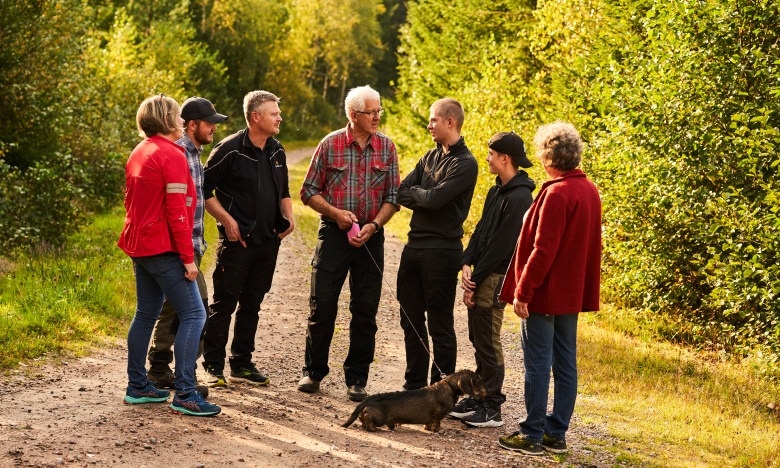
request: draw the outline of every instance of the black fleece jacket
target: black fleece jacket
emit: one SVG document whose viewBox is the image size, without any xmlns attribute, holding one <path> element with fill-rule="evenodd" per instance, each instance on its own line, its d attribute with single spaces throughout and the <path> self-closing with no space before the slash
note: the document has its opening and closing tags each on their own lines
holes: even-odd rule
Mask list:
<svg viewBox="0 0 780 468">
<path fill-rule="evenodd" d="M 448 152 L 444 153 L 442 145 L 428 151 L 418 162 L 415 168 L 401 183 L 398 194 L 398 202 L 403 206 L 413 210 L 407 242 L 408 247 L 421 248 L 462 249 L 463 223 L 468 214 L 478 173 L 478 163 L 461 137 L 458 142 L 450 146 Z"/>
<path fill-rule="evenodd" d="M 277 233 L 285 231 L 291 224 L 281 215 L 281 199 L 290 197 L 285 150 L 279 141 L 269 136 L 263 152 L 251 142 L 248 133 L 248 127 L 223 139 L 212 151 L 204 168 L 204 180 L 203 185 L 204 201 L 216 196 L 222 206 L 238 223 L 242 238 L 246 239 L 255 233 L 259 210 L 275 210 L 273 226 L 267 226 L 267 230 Z M 258 166 L 261 157 L 268 158 L 274 186 L 275 199 L 261 200 L 258 196 L 261 192 L 259 185 L 260 180 Z M 220 236 L 224 236 L 224 226 L 218 225 Z"/>
<path fill-rule="evenodd" d="M 481 217 L 464 253 L 462 264 L 473 266 L 471 280 L 478 284 L 492 273 L 505 274 L 515 248 L 523 222 L 524 216 L 533 201 L 532 193 L 535 188 L 535 184 L 524 170 L 519 170 L 515 176 L 502 186 L 500 178 L 496 176 L 496 184 L 488 192 Z"/>
</svg>

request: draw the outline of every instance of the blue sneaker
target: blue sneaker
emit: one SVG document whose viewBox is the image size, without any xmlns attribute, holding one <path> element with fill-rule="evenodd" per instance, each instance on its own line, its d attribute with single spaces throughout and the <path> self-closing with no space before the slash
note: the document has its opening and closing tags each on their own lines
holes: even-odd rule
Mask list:
<svg viewBox="0 0 780 468">
<path fill-rule="evenodd" d="M 161 390 L 148 383 L 142 390 L 128 385 L 124 399 L 125 404 L 159 403 L 167 401 L 170 396 L 170 392 L 166 390 Z"/>
<path fill-rule="evenodd" d="M 178 394 L 175 394 L 173 401 L 170 406 L 171 412 L 175 413 L 179 413 L 196 416 L 213 416 L 218 414 L 222 411 L 220 407 L 209 403 L 203 398 L 199 392 L 193 391 L 187 399 L 181 399 Z"/>
</svg>

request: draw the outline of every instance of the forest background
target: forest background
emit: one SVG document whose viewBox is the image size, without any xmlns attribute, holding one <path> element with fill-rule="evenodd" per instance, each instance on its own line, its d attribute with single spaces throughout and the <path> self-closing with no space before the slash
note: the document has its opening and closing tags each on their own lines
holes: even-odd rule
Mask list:
<svg viewBox="0 0 780 468">
<path fill-rule="evenodd" d="M 349 88 L 369 83 L 381 92 L 386 111 L 381 130 L 396 141 L 404 175 L 431 144 L 425 128 L 430 104 L 445 95 L 461 100 L 468 116 L 463 133 L 482 170 L 466 230 L 472 232 L 491 181 L 484 159 L 486 141 L 494 132 L 514 130 L 530 143 L 537 126 L 560 118 L 576 124 L 587 144 L 582 167 L 599 188 L 604 206 L 603 299 L 631 318 L 625 332 L 681 343 L 723 359 L 740 361 L 756 375 L 774 382 L 780 380 L 780 237 L 779 199 L 780 89 L 780 4 L 770 0 L 571 0 L 549 1 L 493 0 L 116 0 L 0 0 L 0 253 L 0 276 L 7 276 L 41 258 L 60 256 L 70 236 L 122 203 L 124 161 L 139 138 L 134 122 L 137 105 L 149 95 L 164 93 L 181 101 L 192 95 L 205 96 L 231 118 L 220 126 L 216 141 L 245 126 L 240 105 L 245 92 L 263 88 L 281 96 L 284 121 L 279 138 L 283 143 L 317 139 L 344 125 L 343 100 Z M 15 321 L 9 296 L 0 301 L 0 321 Z M 545 179 L 538 165 L 529 171 L 539 183 Z"/>
</svg>

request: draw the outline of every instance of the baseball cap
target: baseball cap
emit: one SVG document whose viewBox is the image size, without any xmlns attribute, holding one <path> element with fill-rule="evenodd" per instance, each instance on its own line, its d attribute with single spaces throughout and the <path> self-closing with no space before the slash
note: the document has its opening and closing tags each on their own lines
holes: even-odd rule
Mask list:
<svg viewBox="0 0 780 468">
<path fill-rule="evenodd" d="M 197 120 L 203 120 L 212 123 L 221 123 L 229 118 L 225 115 L 217 113 L 213 104 L 205 98 L 197 97 L 191 97 L 184 101 L 181 107 L 181 116 L 184 121 Z"/>
<path fill-rule="evenodd" d="M 509 155 L 515 165 L 525 168 L 529 168 L 533 166 L 532 162 L 528 159 L 526 155 L 524 142 L 520 136 L 513 132 L 498 132 L 488 141 L 488 147 L 500 153 Z"/>
</svg>

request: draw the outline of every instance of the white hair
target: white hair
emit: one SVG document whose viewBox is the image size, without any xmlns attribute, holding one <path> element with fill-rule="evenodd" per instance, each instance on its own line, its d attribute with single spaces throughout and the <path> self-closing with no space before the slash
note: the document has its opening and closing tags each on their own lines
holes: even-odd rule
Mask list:
<svg viewBox="0 0 780 468">
<path fill-rule="evenodd" d="M 348 119 L 350 118 L 350 111 L 364 111 L 366 107 L 366 101 L 371 100 L 380 100 L 380 96 L 378 92 L 369 86 L 365 85 L 360 87 L 352 88 L 347 95 L 345 101 L 345 113 Z"/>
</svg>

